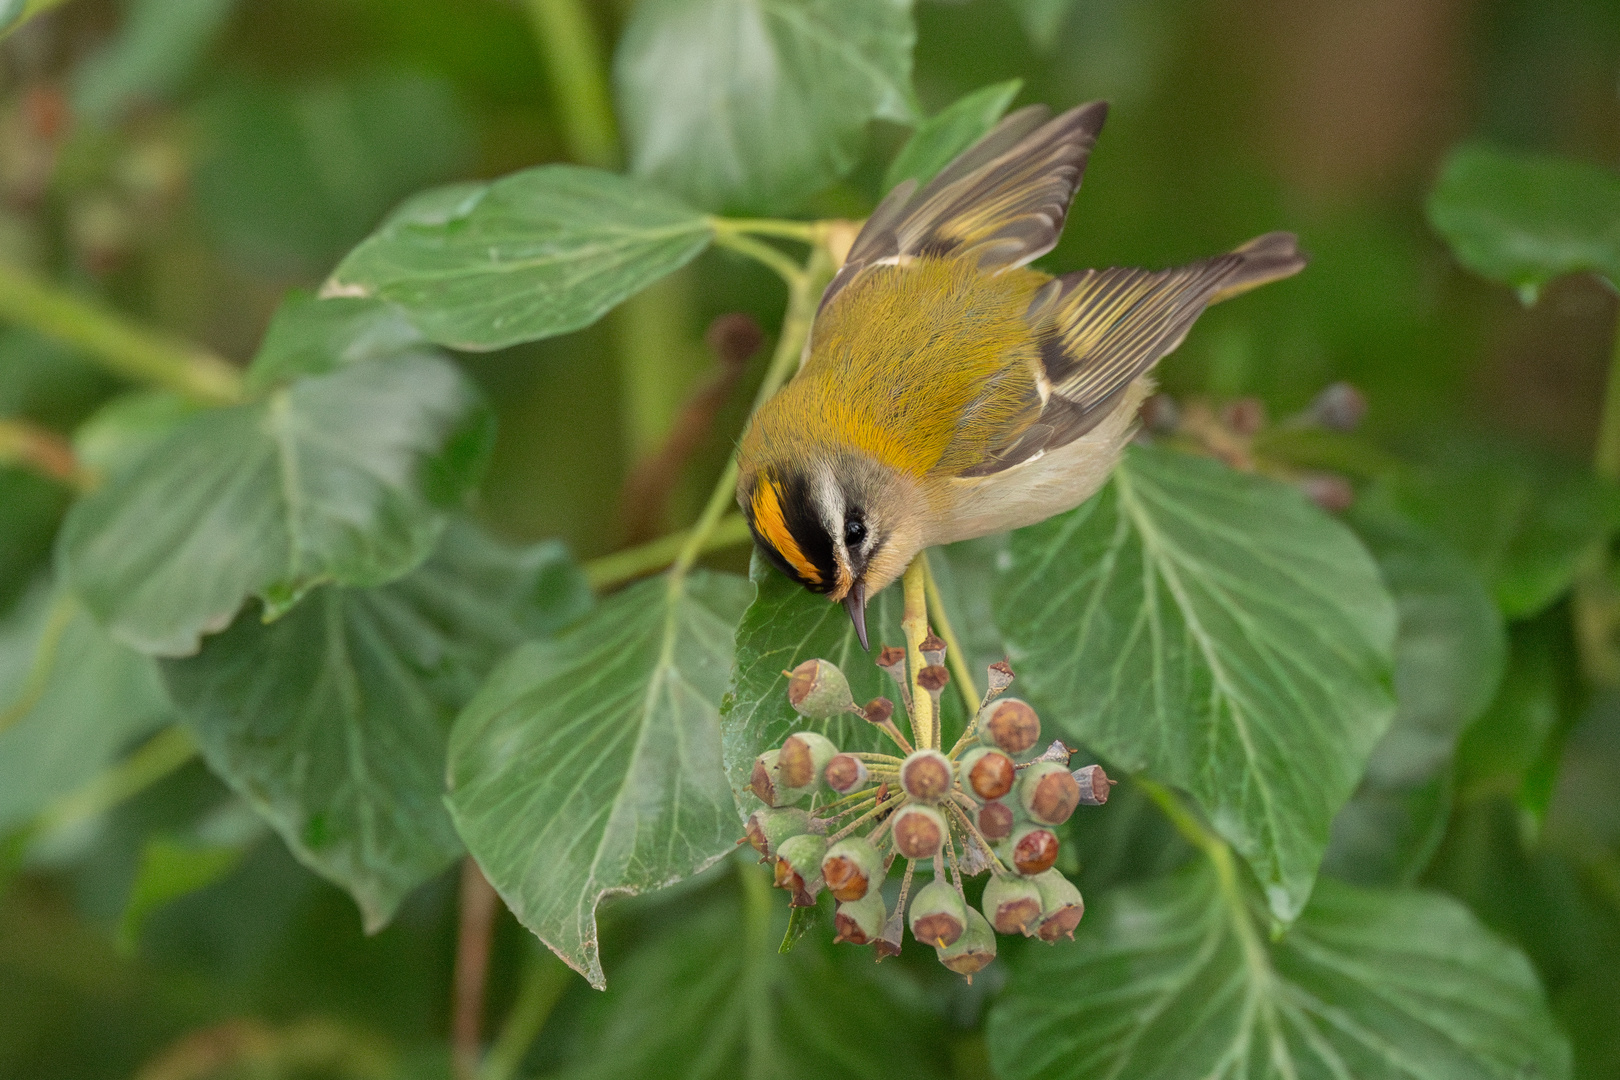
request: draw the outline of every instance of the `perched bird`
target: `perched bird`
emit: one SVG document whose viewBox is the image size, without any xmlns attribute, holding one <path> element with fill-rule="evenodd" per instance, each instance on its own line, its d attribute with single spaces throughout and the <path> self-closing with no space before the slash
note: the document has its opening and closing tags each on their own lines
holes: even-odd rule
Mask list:
<svg viewBox="0 0 1620 1080">
<path fill-rule="evenodd" d="M 821 300 L 797 375 L 753 416 L 740 442 L 737 498 L 760 550 L 794 581 L 845 605 L 865 648 L 865 601 L 899 577 L 921 549 L 1032 524 L 1075 507 L 1104 484 L 1132 433 L 1139 406 L 1152 390 L 1152 366 L 1177 347 L 1206 306 L 1299 271 L 1306 264 L 1291 233 L 1269 233 L 1223 255 L 1160 272 L 1120 267 L 1050 276 L 1025 266 L 1055 246 L 1108 107 L 1095 101 L 1052 118 L 1044 106 L 1031 106 L 1008 116 L 919 190 L 915 179 L 897 186 L 869 217 Z"/>
</svg>

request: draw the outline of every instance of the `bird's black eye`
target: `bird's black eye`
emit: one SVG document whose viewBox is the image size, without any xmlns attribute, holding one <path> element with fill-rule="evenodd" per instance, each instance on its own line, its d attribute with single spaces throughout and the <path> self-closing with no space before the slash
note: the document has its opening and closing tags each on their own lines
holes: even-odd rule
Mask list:
<svg viewBox="0 0 1620 1080">
<path fill-rule="evenodd" d="M 844 525 L 844 539 L 847 547 L 855 547 L 861 544 L 867 536 L 867 529 L 863 521 L 857 517 L 850 517 Z"/>
</svg>

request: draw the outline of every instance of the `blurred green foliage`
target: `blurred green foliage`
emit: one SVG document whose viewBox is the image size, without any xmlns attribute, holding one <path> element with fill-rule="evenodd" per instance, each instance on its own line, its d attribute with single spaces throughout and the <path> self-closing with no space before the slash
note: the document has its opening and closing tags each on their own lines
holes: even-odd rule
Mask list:
<svg viewBox="0 0 1620 1080">
<path fill-rule="evenodd" d="M 1071 1076 L 1101 1060 L 1148 1068 L 1098 1031 L 1121 1024 L 1160 1052 L 1140 963 L 1274 994 L 1300 1065 L 1361 1052 L 1306 997 L 1341 1005 L 1424 1058 L 1392 1076 L 1512 1075 L 1508 1063 L 1594 1080 L 1620 1074 L 1620 703 L 1611 674 L 1620 433 L 1602 425 L 1616 318 L 1615 280 L 1620 151 L 1620 8 L 1601 0 L 1405 0 L 1372 6 L 1195 0 L 623 0 L 579 7 L 604 50 L 615 115 L 582 118 L 544 0 L 0 0 L 0 261 L 243 366 L 250 403 L 208 412 L 171 390 L 135 387 L 21 321 L 0 330 L 0 422 L 24 422 L 89 471 L 70 483 L 20 456 L 0 469 L 0 1077 L 446 1076 L 457 902 L 448 864 L 466 842 L 525 885 L 506 899 L 553 946 L 570 933 L 611 989 L 533 972 L 533 937 L 504 914 L 495 927 L 486 1030 L 526 1017 L 540 1037 L 509 1055 L 518 1075 Z M 735 645 L 740 671 L 722 708 L 729 640 L 749 593 L 745 548 L 709 554 L 711 609 L 643 584 L 555 643 L 592 605 L 575 563 L 638 541 L 624 486 L 704 385 L 724 390 L 650 515 L 656 534 L 691 525 L 728 454 L 764 364 L 727 376 L 701 336 L 716 315 L 742 311 L 776 334 L 785 285 L 718 237 L 705 211 L 861 218 L 895 179 L 928 174 L 1008 107 L 1099 98 L 1114 108 L 1050 268 L 1172 264 L 1286 227 L 1313 256 L 1304 275 L 1210 312 L 1159 375 L 1190 417 L 1253 396 L 1274 421 L 1256 447 L 1256 502 L 1307 511 L 1282 488 L 1348 477 L 1354 508 L 1200 560 L 1250 586 L 1243 564 L 1366 546 L 1335 566 L 1374 616 L 1387 587 L 1399 624 L 1322 709 L 1355 730 L 1301 749 L 1279 707 L 1260 785 L 1329 789 L 1274 879 L 1231 795 L 1186 747 L 1161 756 L 1246 859 L 1223 886 L 1188 841 L 1135 782 L 1064 833 L 1093 910 L 1075 947 L 1014 943 L 970 986 L 911 953 L 876 969 L 818 929 L 782 958 L 783 901 L 735 859 L 672 889 L 594 907 L 599 896 L 676 877 L 625 828 L 578 826 L 620 804 L 631 767 L 553 823 L 597 857 L 553 872 L 568 848 L 510 807 L 558 808 L 567 775 L 511 768 L 511 755 L 560 755 L 595 738 L 640 748 L 649 737 L 725 741 L 732 767 L 782 735 L 775 679 L 792 648 L 849 649 L 847 629 L 764 571 Z M 1045 533 L 936 552 L 935 570 L 975 665 L 1011 647 L 1054 657 L 1028 685 L 1052 718 L 1098 669 L 1058 636 L 1003 635 L 1023 564 Z M 699 629 L 679 657 L 614 652 L 600 684 L 626 695 L 572 732 L 573 663 L 682 610 Z M 715 861 L 730 805 L 695 803 L 700 817 L 642 844 L 692 847 L 680 874 Z M 1055 727 L 1161 779 L 1134 732 L 1075 715 Z M 1308 410 L 1335 379 L 1359 387 L 1370 410 L 1354 434 L 1322 430 Z M 618 127 L 632 179 L 548 169 Z M 523 274 L 465 273 L 447 305 L 442 274 L 507 243 Z M 1222 1049 L 1249 1036 L 1244 1022 L 1210 1023 L 1159 1001 Z M 601 239 L 584 286 L 548 252 Z M 1135 1011 L 1076 991 L 1090 979 L 1137 994 Z M 1425 1043 L 1406 1023 L 1421 1014 L 1456 1034 L 1454 1044 Z M 1427 963 L 1400 1011 L 1372 998 Z M 277 486 L 287 455 L 304 458 L 309 491 Z M 181 708 L 197 743 L 151 741 Z M 1326 878 L 1286 934 L 1324 849 Z M 1394 688 L 1394 710 L 1345 704 Z M 573 174 L 569 203 L 535 188 Z M 349 298 L 312 299 L 333 274 Z M 463 786 L 443 804 L 445 758 Z M 265 625 L 255 594 L 289 615 Z M 1209 947 L 1195 970 L 1183 930 Z M 1187 535 L 1234 511 L 1220 501 Z"/>
</svg>

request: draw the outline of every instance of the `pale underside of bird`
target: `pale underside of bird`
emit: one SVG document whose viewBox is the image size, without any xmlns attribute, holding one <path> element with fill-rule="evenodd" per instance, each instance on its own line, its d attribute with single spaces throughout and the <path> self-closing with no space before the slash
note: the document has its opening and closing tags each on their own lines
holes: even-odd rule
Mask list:
<svg viewBox="0 0 1620 1080">
<path fill-rule="evenodd" d="M 1012 113 L 923 187 L 911 180 L 895 188 L 867 220 L 821 301 L 797 376 L 753 417 L 739 447 L 738 498 L 762 553 L 797 582 L 846 605 L 865 646 L 864 603 L 900 576 L 920 549 L 1033 524 L 1081 504 L 1104 484 L 1133 432 L 1138 406 L 1151 393 L 1153 365 L 1179 345 L 1206 306 L 1299 271 L 1306 264 L 1292 233 L 1268 233 L 1228 253 L 1164 271 L 1115 268 L 1049 276 L 1026 265 L 1055 246 L 1108 107 L 1096 101 L 1052 118 L 1043 105 Z"/>
</svg>

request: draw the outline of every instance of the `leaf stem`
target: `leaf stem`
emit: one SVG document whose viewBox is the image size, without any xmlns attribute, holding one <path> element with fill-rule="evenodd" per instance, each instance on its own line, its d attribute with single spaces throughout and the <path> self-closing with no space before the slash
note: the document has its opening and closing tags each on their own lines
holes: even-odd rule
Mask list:
<svg viewBox="0 0 1620 1080">
<path fill-rule="evenodd" d="M 88 359 L 123 377 L 168 388 L 195 400 L 214 405 L 238 403 L 243 398 L 242 376 L 236 367 L 208 350 L 140 327 L 117 312 L 38 280 L 15 267 L 0 262 L 0 320 L 18 324 L 78 348 Z"/>
<path fill-rule="evenodd" d="M 820 242 L 825 227 L 822 222 L 767 218 L 763 219 L 729 218 L 713 218 L 716 228 L 736 232 L 777 237 L 811 243 Z"/>
<path fill-rule="evenodd" d="M 459 898 L 457 951 L 455 959 L 451 1038 L 453 1071 L 458 1080 L 474 1080 L 478 1073 L 486 981 L 495 920 L 500 899 L 470 854 L 463 858 Z"/>
<path fill-rule="evenodd" d="M 673 562 L 691 537 L 692 529 L 665 536 L 641 545 L 595 559 L 585 564 L 584 571 L 592 590 L 600 591 L 644 575 L 660 570 Z M 732 514 L 719 520 L 701 544 L 699 554 L 747 542 L 751 536 L 745 519 L 739 514 Z"/>
<path fill-rule="evenodd" d="M 63 636 L 77 609 L 77 604 L 72 594 L 64 591 L 56 596 L 51 605 L 24 683 L 22 691 L 17 700 L 0 711 L 0 735 L 23 719 L 42 699 L 48 687 Z"/>
<path fill-rule="evenodd" d="M 543 1029 L 557 1002 L 567 988 L 570 971 L 553 953 L 533 942 L 527 956 L 518 997 L 508 1013 L 479 1073 L 479 1080 L 512 1080 L 530 1048 Z"/>
<path fill-rule="evenodd" d="M 618 168 L 620 155 L 618 137 L 607 85 L 604 54 L 596 28 L 582 0 L 526 0 L 526 9 L 547 69 L 556 104 L 557 117 L 570 158 L 577 162 L 606 169 Z"/>
<path fill-rule="evenodd" d="M 743 233 L 719 228 L 719 223 L 725 219 L 713 219 L 716 226 L 714 233 L 714 243 L 754 259 L 774 271 L 791 289 L 804 271 L 787 256 L 771 245 Z"/>
<path fill-rule="evenodd" d="M 920 646 L 928 634 L 928 608 L 926 590 L 926 560 L 919 555 L 906 570 L 903 579 L 904 604 L 902 626 L 906 641 L 909 681 L 913 705 L 911 717 L 914 739 L 918 748 L 938 747 L 938 733 L 933 713 L 933 696 L 921 689 L 918 680 L 924 661 Z"/>
<path fill-rule="evenodd" d="M 947 661 L 951 668 L 966 710 L 966 724 L 970 730 L 980 705 L 978 694 L 972 672 L 965 654 L 955 633 L 929 560 L 929 553 L 925 550 L 922 554 L 924 565 L 928 601 L 936 629 L 947 645 Z"/>
</svg>

